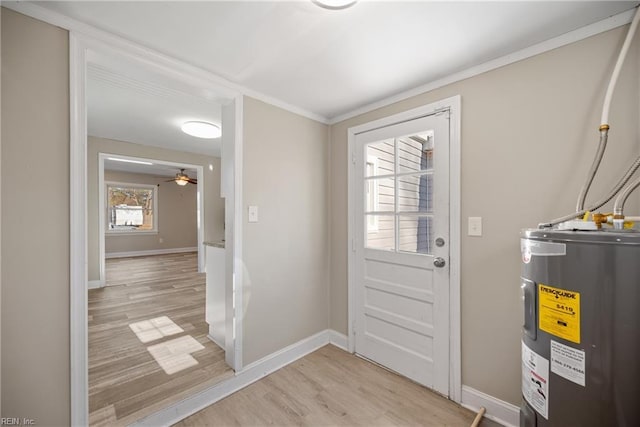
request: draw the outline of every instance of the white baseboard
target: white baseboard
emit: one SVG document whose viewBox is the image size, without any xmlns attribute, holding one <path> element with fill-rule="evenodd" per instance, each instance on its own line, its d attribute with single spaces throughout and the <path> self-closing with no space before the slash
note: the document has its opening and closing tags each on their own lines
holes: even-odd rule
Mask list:
<svg viewBox="0 0 640 427">
<path fill-rule="evenodd" d="M 348 352 L 348 337 L 345 335 L 334 330 L 329 330 L 329 337 L 330 343 L 339 348 L 343 350 Z"/>
<path fill-rule="evenodd" d="M 105 256 L 106 259 L 131 257 L 146 256 L 158 255 L 178 253 L 197 252 L 199 248 L 195 247 L 189 247 L 185 248 L 174 248 L 151 250 L 136 251 L 120 252 L 114 252 L 106 253 Z"/>
<path fill-rule="evenodd" d="M 325 330 L 282 349 L 246 366 L 233 377 L 159 411 L 136 422 L 131 426 L 167 426 L 172 425 L 202 409 L 253 383 L 285 366 L 330 343 L 331 331 Z"/>
<path fill-rule="evenodd" d="M 514 427 L 519 425 L 519 407 L 474 389 L 463 384 L 462 389 L 462 401 L 460 405 L 477 413 L 481 406 L 486 409 L 485 417 L 488 418 L 505 426 Z"/>
<path fill-rule="evenodd" d="M 100 280 L 91 280 L 87 282 L 87 288 L 90 289 L 95 289 L 99 288 L 104 287 L 105 283 L 104 281 Z"/>
</svg>

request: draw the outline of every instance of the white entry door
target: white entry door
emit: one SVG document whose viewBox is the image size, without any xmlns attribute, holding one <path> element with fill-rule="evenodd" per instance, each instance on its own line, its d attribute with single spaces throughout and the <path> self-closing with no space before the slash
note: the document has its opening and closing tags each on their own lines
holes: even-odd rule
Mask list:
<svg viewBox="0 0 640 427">
<path fill-rule="evenodd" d="M 355 352 L 445 395 L 449 394 L 449 111 L 439 113 L 357 134 L 352 145 L 353 173 L 351 197 L 355 215 L 353 248 L 355 263 L 353 278 L 355 282 Z"/>
</svg>

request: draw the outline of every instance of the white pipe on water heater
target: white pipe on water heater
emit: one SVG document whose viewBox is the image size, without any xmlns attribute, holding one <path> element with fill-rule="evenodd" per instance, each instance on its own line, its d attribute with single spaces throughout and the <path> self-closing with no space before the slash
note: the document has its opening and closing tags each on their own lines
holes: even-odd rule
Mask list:
<svg viewBox="0 0 640 427">
<path fill-rule="evenodd" d="M 609 125 L 609 112 L 614 90 L 625 59 L 640 21 L 640 16 L 639 9 L 637 9 L 628 31 L 626 38 L 620 52 L 611 77 L 609 83 L 606 94 L 605 95 L 601 119 L 601 125 Z"/>
</svg>

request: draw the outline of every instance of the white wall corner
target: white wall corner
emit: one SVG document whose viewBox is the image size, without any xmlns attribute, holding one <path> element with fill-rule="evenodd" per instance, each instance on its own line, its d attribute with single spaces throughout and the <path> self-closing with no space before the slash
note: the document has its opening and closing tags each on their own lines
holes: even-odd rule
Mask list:
<svg viewBox="0 0 640 427">
<path fill-rule="evenodd" d="M 519 425 L 519 407 L 479 391 L 463 384 L 462 389 L 462 398 L 461 405 L 466 408 L 476 412 L 483 406 L 486 410 L 485 417 L 505 426 L 514 427 Z"/>
<path fill-rule="evenodd" d="M 343 350 L 348 352 L 348 337 L 344 334 L 341 333 L 334 330 L 328 330 L 329 336 L 329 343 Z"/>
</svg>

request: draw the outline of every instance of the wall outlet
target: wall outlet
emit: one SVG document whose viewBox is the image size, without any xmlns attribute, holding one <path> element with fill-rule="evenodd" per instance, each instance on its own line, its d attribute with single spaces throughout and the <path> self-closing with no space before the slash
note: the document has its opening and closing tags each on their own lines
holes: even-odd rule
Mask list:
<svg viewBox="0 0 640 427">
<path fill-rule="evenodd" d="M 471 236 L 482 236 L 482 217 L 469 217 L 468 220 L 468 235 Z"/>
<path fill-rule="evenodd" d="M 159 237 L 159 243 L 163 243 L 164 241 L 165 240 L 161 237 Z"/>
</svg>

